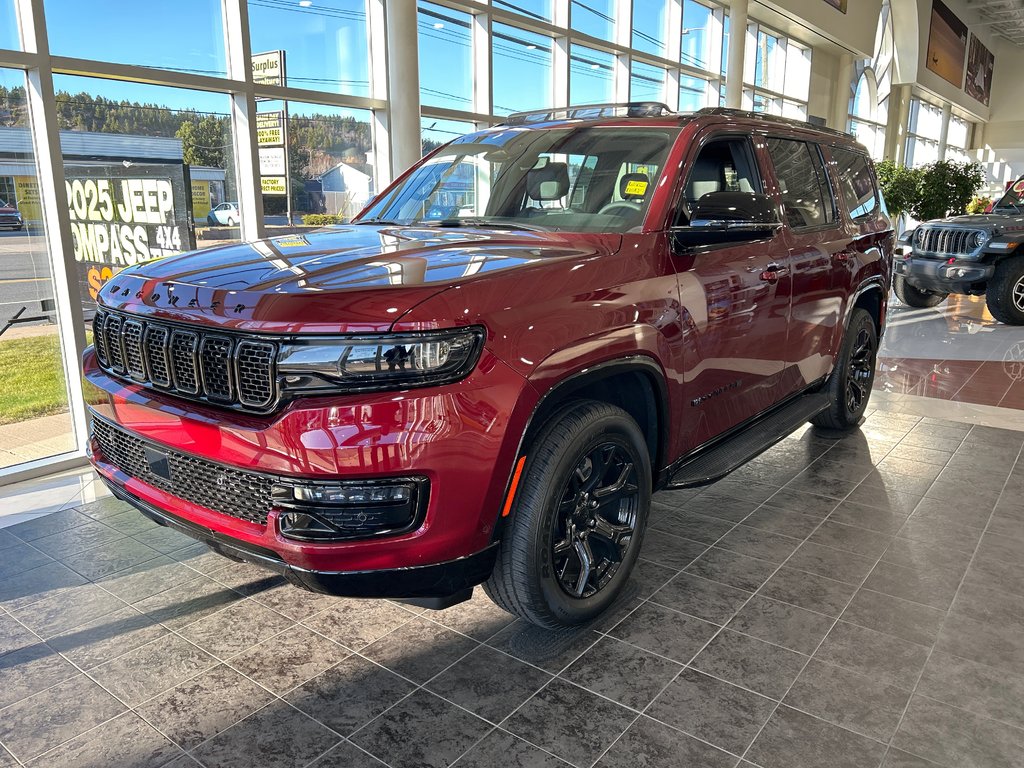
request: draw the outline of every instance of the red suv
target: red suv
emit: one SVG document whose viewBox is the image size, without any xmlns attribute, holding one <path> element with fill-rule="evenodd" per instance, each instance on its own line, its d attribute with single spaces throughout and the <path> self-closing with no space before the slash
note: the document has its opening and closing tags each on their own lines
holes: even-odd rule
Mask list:
<svg viewBox="0 0 1024 768">
<path fill-rule="evenodd" d="M 123 270 L 104 287 L 84 368 L 93 416 L 92 461 L 113 492 L 153 519 L 203 540 L 223 555 L 263 564 L 305 588 L 342 595 L 407 599 L 435 608 L 466 600 L 477 583 L 501 606 L 542 626 L 587 622 L 614 601 L 639 556 L 653 491 L 706 484 L 720 478 L 808 421 L 840 431 L 857 426 L 871 392 L 875 354 L 885 319 L 894 238 L 868 155 L 849 136 L 778 118 L 721 109 L 674 115 L 660 105 L 633 103 L 514 115 L 498 126 L 456 140 L 425 157 L 373 201 L 351 225 L 167 258 Z"/>
</svg>

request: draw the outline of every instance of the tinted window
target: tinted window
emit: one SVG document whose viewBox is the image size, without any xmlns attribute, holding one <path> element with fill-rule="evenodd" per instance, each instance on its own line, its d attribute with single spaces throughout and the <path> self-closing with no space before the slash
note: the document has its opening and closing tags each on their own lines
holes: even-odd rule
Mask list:
<svg viewBox="0 0 1024 768">
<path fill-rule="evenodd" d="M 868 216 L 876 211 L 878 206 L 875 182 L 867 157 L 857 152 L 832 147 L 830 153 L 835 164 L 836 175 L 840 193 L 851 216 L 854 220 Z"/>
<path fill-rule="evenodd" d="M 768 139 L 768 150 L 774 165 L 787 221 L 792 228 L 803 228 L 819 226 L 833 222 L 835 218 L 831 194 L 818 148 L 806 142 L 786 139 Z"/>
</svg>

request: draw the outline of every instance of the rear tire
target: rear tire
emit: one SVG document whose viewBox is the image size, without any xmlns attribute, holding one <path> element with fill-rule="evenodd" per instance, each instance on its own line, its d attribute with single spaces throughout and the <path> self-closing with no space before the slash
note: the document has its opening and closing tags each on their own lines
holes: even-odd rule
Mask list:
<svg viewBox="0 0 1024 768">
<path fill-rule="evenodd" d="M 830 400 L 829 408 L 812 419 L 813 425 L 835 430 L 848 431 L 858 426 L 865 410 L 871 393 L 875 372 L 875 359 L 877 352 L 877 332 L 874 320 L 868 311 L 855 307 L 846 332 L 835 367 L 824 389 Z"/>
<path fill-rule="evenodd" d="M 624 586 L 638 557 L 651 499 L 651 462 L 644 436 L 634 420 L 624 410 L 599 401 L 583 400 L 568 403 L 552 416 L 529 447 L 527 461 L 498 552 L 496 566 L 483 586 L 487 595 L 503 609 L 547 629 L 574 626 L 592 620 L 612 604 Z"/>
<path fill-rule="evenodd" d="M 908 306 L 915 308 L 928 308 L 936 306 L 947 299 L 949 293 L 938 293 L 918 288 L 908 283 L 902 275 L 893 275 L 893 290 L 901 302 Z"/>
<path fill-rule="evenodd" d="M 999 322 L 1010 325 L 1024 325 L 1024 255 L 1017 255 L 1003 260 L 996 264 L 994 277 L 989 281 L 986 292 L 986 303 L 991 314 Z"/>
</svg>

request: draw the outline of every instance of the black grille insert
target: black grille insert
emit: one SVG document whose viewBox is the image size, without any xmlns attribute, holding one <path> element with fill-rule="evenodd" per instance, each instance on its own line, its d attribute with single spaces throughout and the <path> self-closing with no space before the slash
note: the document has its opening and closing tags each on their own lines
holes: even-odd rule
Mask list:
<svg viewBox="0 0 1024 768">
<path fill-rule="evenodd" d="M 271 506 L 273 477 L 226 467 L 215 463 L 167 449 L 137 437 L 95 416 L 93 422 L 93 435 L 98 446 L 101 460 L 113 465 L 126 474 L 179 498 L 223 514 L 264 525 Z"/>
<path fill-rule="evenodd" d="M 130 377 L 133 381 L 188 397 L 251 411 L 266 412 L 277 402 L 276 371 L 277 347 L 275 343 L 228 332 L 206 332 L 201 329 L 145 319 L 104 309 L 97 313 L 94 322 L 97 358 L 101 367 L 114 375 Z"/>
</svg>

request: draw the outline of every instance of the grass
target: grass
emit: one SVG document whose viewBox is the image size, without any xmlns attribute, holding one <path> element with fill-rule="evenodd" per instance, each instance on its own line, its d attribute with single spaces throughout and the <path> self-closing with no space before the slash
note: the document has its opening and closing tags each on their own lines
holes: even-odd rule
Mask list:
<svg viewBox="0 0 1024 768">
<path fill-rule="evenodd" d="M 68 405 L 65 378 L 61 357 L 58 334 L 54 334 L 6 340 L 0 340 L 0 424 L 9 424 L 66 410 Z"/>
</svg>

